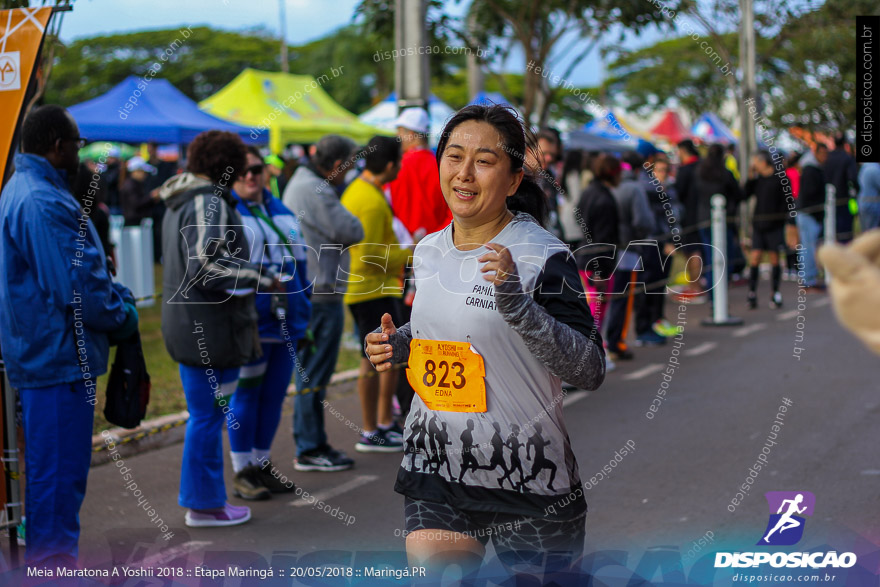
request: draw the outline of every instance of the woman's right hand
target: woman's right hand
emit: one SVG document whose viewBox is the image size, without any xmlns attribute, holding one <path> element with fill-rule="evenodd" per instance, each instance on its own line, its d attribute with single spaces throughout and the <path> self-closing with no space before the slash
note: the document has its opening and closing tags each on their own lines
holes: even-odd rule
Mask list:
<svg viewBox="0 0 880 587">
<path fill-rule="evenodd" d="M 366 344 L 365 350 L 368 358 L 371 363 L 378 372 L 386 371 L 392 367 L 392 363 L 390 360 L 393 354 L 392 347 L 389 343 L 389 337 L 396 333 L 396 328 L 389 313 L 385 313 L 381 319 L 381 332 L 375 332 L 367 334 L 365 338 Z"/>
</svg>

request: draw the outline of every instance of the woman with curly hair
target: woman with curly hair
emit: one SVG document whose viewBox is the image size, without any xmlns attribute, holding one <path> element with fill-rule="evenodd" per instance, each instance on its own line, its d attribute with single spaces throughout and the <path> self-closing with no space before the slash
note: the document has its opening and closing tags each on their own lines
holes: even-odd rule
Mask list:
<svg viewBox="0 0 880 587">
<path fill-rule="evenodd" d="M 197 136 L 189 146 L 187 171 L 168 180 L 159 190 L 167 209 L 163 222 L 162 250 L 164 261 L 162 319 L 162 333 L 168 353 L 177 362 L 190 416 L 187 424 L 182 465 L 179 504 L 188 509 L 184 520 L 188 526 L 227 526 L 241 524 L 250 519 L 250 509 L 227 504 L 223 475 L 222 430 L 227 421 L 230 428 L 236 427 L 235 416 L 229 405 L 229 397 L 236 388 L 240 366 L 261 357 L 254 295 L 278 288 L 278 280 L 273 272 L 250 262 L 249 246 L 230 186 L 244 173 L 246 164 L 245 146 L 236 134 L 209 130 Z"/>
</svg>

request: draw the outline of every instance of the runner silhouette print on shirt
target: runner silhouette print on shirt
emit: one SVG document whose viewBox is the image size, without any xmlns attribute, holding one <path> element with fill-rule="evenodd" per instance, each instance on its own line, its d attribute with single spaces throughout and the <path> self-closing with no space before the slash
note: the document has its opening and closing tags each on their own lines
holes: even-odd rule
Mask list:
<svg viewBox="0 0 880 587">
<path fill-rule="evenodd" d="M 476 458 L 471 452 L 474 446 L 473 437 L 473 432 L 475 425 L 473 419 L 467 419 L 467 428 L 460 434 L 461 446 L 461 451 L 462 457 L 458 482 L 461 483 L 465 474 L 468 470 L 478 471 L 481 468 Z"/>
<path fill-rule="evenodd" d="M 442 429 L 437 433 L 436 437 L 438 449 L 436 465 L 436 472 L 438 472 L 444 463 L 446 465 L 447 475 L 450 480 L 453 478 L 446 448 L 447 445 L 452 445 L 452 441 L 449 438 L 448 427 L 448 423 L 444 421 L 442 424 Z"/>
<path fill-rule="evenodd" d="M 499 422 L 493 422 L 492 425 L 495 431 L 490 441 L 493 451 L 488 465 L 482 466 L 479 468 L 488 471 L 494 471 L 499 465 L 503 472 L 507 474 L 507 469 L 505 461 L 503 457 L 503 451 L 505 444 L 501 434 L 501 428 Z"/>
<path fill-rule="evenodd" d="M 425 427 L 427 420 L 428 414 L 415 412 L 410 436 L 406 440 L 405 452 L 411 456 L 410 469 L 416 471 L 415 464 L 417 454 L 421 452 L 424 458 L 427 459 L 427 448 L 425 442 L 426 431 Z M 426 461 L 423 459 L 421 470 L 424 470 Z"/>
<path fill-rule="evenodd" d="M 547 488 L 553 492 L 553 484 L 557 471 L 557 465 L 545 457 L 544 447 L 550 445 L 551 441 L 542 437 L 542 428 L 540 423 L 534 423 L 535 432 L 528 440 L 526 444 L 526 458 L 530 460 L 530 450 L 533 445 L 535 449 L 535 454 L 530 475 L 523 480 L 524 484 L 537 478 L 540 473 L 545 469 L 550 471 L 550 476 Z"/>
<path fill-rule="evenodd" d="M 503 445 L 511 450 L 510 459 L 510 465 L 505 475 L 498 480 L 499 486 L 503 488 L 504 481 L 508 480 L 513 490 L 521 491 L 524 485 L 524 473 L 519 455 L 519 451 L 523 444 L 519 441 L 518 437 L 520 430 L 519 425 L 511 424 L 511 432 Z M 520 479 L 516 485 L 510 477 L 514 471 L 518 471 Z"/>
<path fill-rule="evenodd" d="M 423 470 L 428 469 L 433 473 L 438 473 L 440 466 L 440 451 L 445 449 L 440 444 L 439 436 L 440 434 L 439 419 L 435 413 L 427 425 L 427 434 L 428 440 L 427 445 L 430 452 L 428 459 L 423 465 Z"/>
</svg>

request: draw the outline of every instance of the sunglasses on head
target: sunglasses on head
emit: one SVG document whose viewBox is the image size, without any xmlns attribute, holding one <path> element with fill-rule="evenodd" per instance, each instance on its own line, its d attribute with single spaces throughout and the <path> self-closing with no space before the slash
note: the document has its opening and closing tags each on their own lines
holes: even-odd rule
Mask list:
<svg viewBox="0 0 880 587">
<path fill-rule="evenodd" d="M 245 177 L 249 174 L 256 176 L 262 175 L 264 169 L 264 165 L 258 164 L 259 165 L 254 165 L 246 168 L 244 171 L 243 177 Z"/>
</svg>

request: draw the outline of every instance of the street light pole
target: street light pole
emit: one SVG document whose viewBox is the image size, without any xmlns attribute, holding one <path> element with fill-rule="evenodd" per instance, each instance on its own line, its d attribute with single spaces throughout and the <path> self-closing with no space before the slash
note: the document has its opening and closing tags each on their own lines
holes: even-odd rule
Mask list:
<svg viewBox="0 0 880 587">
<path fill-rule="evenodd" d="M 757 151 L 757 145 L 755 133 L 755 126 L 749 112 L 749 107 L 747 103 L 752 104 L 757 94 L 755 75 L 756 63 L 753 0 L 740 0 L 741 16 L 739 36 L 739 55 L 742 74 L 742 93 L 740 107 L 740 123 L 741 127 L 739 155 L 739 161 L 740 177 L 744 179 L 748 177 L 749 164 L 751 156 Z"/>
<path fill-rule="evenodd" d="M 289 73 L 288 53 L 288 49 L 286 41 L 286 15 L 285 6 L 286 0 L 279 0 L 279 4 L 281 41 L 280 49 L 281 71 L 284 73 Z"/>
<path fill-rule="evenodd" d="M 411 107 L 419 107 L 427 109 L 429 89 L 428 55 L 424 48 L 427 42 L 426 22 L 427 0 L 395 0 L 395 45 L 400 55 L 395 62 L 395 88 L 399 110 Z"/>
</svg>

